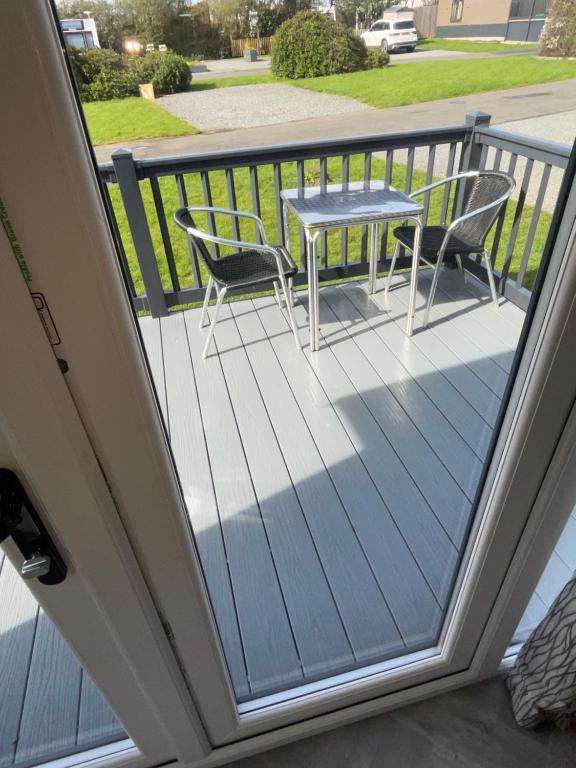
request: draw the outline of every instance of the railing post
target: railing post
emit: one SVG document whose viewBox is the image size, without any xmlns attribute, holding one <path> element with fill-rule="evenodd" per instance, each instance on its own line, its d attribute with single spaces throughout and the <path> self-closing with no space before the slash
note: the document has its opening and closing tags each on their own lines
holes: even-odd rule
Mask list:
<svg viewBox="0 0 576 768">
<path fill-rule="evenodd" d="M 153 317 L 165 316 L 169 313 L 158 267 L 153 243 L 147 219 L 143 200 L 137 177 L 132 153 L 125 149 L 114 150 L 111 155 L 116 177 L 120 190 L 143 280 L 149 309 Z"/>
<path fill-rule="evenodd" d="M 471 112 L 466 115 L 465 126 L 470 130 L 463 144 L 460 162 L 460 171 L 463 172 L 480 169 L 482 153 L 482 146 L 475 141 L 476 129 L 480 127 L 489 127 L 492 115 L 482 112 Z M 471 184 L 468 182 L 464 184 L 459 183 L 455 201 L 454 212 L 454 218 L 462 214 Z"/>
</svg>

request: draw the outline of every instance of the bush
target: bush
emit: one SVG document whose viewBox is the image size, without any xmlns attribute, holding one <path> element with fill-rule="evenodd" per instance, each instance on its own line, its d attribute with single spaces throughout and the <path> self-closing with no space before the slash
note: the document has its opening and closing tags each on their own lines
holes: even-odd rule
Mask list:
<svg viewBox="0 0 576 768">
<path fill-rule="evenodd" d="M 156 94 L 171 94 L 187 90 L 191 81 L 190 67 L 185 58 L 171 52 L 152 52 L 133 60 L 131 68 L 136 78 L 138 83 L 152 83 Z"/>
<path fill-rule="evenodd" d="M 305 11 L 297 14 L 279 27 L 273 39 L 272 54 L 272 71 L 277 76 L 293 79 L 351 72 L 367 68 L 368 53 L 364 42 L 349 29 L 328 15 L 312 11 Z"/>
<path fill-rule="evenodd" d="M 576 0 L 554 0 L 540 38 L 540 55 L 558 57 L 576 57 Z"/>
<path fill-rule="evenodd" d="M 96 48 L 88 49 L 73 49 L 69 50 L 71 64 L 82 101 L 93 101 L 106 100 L 114 98 L 124 98 L 138 94 L 138 82 L 126 59 L 112 50 Z"/>
<path fill-rule="evenodd" d="M 389 53 L 378 49 L 370 49 L 368 51 L 366 69 L 373 69 L 382 68 L 389 64 L 390 58 Z"/>
</svg>

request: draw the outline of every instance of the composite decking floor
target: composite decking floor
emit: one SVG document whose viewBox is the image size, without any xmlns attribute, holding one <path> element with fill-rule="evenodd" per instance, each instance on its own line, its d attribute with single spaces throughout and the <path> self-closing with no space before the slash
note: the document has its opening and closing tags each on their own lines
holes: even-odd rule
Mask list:
<svg viewBox="0 0 576 768">
<path fill-rule="evenodd" d="M 126 738 L 125 732 L 94 684 L 48 617 L 40 608 L 26 585 L 8 559 L 0 552 L 0 768 L 22 768 Z"/>
<path fill-rule="evenodd" d="M 387 303 L 381 292 L 370 298 L 361 282 L 323 287 L 320 300 L 321 350 L 310 354 L 307 337 L 308 319 L 306 293 L 300 293 L 294 309 L 304 345 L 298 353 L 285 316 L 271 296 L 224 305 L 209 358 L 200 359 L 206 331 L 198 328 L 199 310 L 189 310 L 158 320 L 142 318 L 142 331 L 230 672 L 239 701 L 245 700 L 429 646 L 435 642 L 470 519 L 473 502 L 525 314 L 505 301 L 496 311 L 482 286 L 471 278 L 464 287 L 457 272 L 444 274 L 430 326 L 408 339 L 404 333 L 408 296 L 407 276 L 397 275 Z M 420 311 L 428 289 L 430 274 L 421 275 L 418 302 Z"/>
</svg>

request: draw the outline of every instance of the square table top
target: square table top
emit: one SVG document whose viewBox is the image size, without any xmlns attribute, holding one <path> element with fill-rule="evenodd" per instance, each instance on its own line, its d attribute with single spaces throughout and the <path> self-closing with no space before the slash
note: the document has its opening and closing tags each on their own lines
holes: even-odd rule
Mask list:
<svg viewBox="0 0 576 768">
<path fill-rule="evenodd" d="M 392 187 L 386 188 L 383 181 L 349 182 L 346 190 L 341 183 L 326 185 L 324 189 L 320 187 L 309 187 L 302 189 L 289 189 L 281 191 L 281 197 L 293 211 L 304 228 L 315 229 L 343 225 L 363 224 L 378 221 L 395 220 L 422 214 L 424 206 Z"/>
</svg>

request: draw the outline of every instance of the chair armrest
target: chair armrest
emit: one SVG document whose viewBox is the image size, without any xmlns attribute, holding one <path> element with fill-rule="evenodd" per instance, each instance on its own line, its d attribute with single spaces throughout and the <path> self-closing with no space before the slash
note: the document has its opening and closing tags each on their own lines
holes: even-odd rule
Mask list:
<svg viewBox="0 0 576 768">
<path fill-rule="evenodd" d="M 443 186 L 454 181 L 467 178 L 471 178 L 478 175 L 478 171 L 469 171 L 454 175 L 428 185 L 410 193 L 409 197 L 412 198 L 438 187 Z"/>
<path fill-rule="evenodd" d="M 244 218 L 252 220 L 256 222 L 260 236 L 265 244 L 267 240 L 262 219 L 255 214 L 248 212 L 240 211 L 212 206 L 189 206 L 184 209 L 179 209 L 190 212 L 203 213 L 211 213 L 227 215 L 238 218 Z"/>
</svg>

